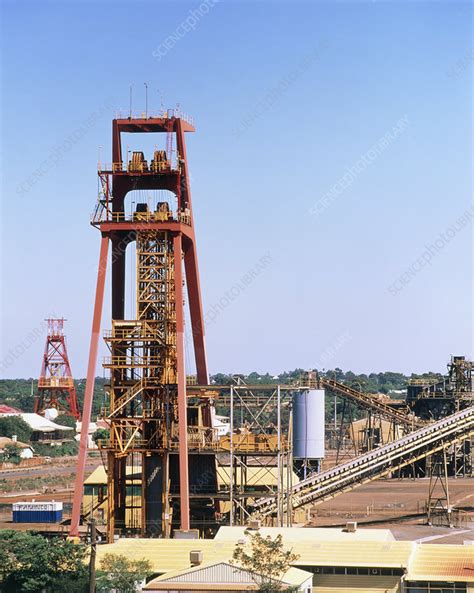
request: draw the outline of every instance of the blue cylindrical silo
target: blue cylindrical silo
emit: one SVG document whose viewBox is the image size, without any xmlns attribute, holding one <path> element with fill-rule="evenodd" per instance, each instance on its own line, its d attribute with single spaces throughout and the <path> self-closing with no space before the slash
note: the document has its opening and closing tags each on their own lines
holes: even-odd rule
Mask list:
<svg viewBox="0 0 474 593">
<path fill-rule="evenodd" d="M 325 392 L 321 389 L 296 392 L 293 395 L 293 457 L 296 459 L 323 459 L 325 455 Z"/>
</svg>

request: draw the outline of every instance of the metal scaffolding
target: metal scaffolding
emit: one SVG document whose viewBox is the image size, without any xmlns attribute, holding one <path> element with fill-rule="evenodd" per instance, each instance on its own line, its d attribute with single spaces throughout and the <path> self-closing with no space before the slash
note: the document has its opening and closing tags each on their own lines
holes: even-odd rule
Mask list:
<svg viewBox="0 0 474 593">
<path fill-rule="evenodd" d="M 291 398 L 292 392 L 278 385 L 260 389 L 257 398 L 254 390 L 240 381 L 230 387 L 229 479 L 229 525 L 248 525 L 252 503 L 260 497 L 270 497 L 275 501 L 277 525 L 291 525 L 292 514 L 290 493 L 293 483 L 293 473 L 291 431 Z M 256 485 L 264 486 L 264 490 L 257 491 Z M 259 402 L 264 394 L 263 405 Z M 285 411 L 285 419 L 281 418 Z"/>
</svg>

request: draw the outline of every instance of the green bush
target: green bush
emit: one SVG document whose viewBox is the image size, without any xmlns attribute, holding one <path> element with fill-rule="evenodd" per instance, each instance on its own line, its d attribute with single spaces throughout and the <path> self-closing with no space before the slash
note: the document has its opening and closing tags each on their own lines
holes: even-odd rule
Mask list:
<svg viewBox="0 0 474 593">
<path fill-rule="evenodd" d="M 13 443 L 6 445 L 0 458 L 2 461 L 17 464 L 19 464 L 21 460 L 21 448 L 17 444 L 13 442 Z"/>
<path fill-rule="evenodd" d="M 47 539 L 42 536 L 32 532 L 18 532 L 10 530 L 0 531 L 0 590 L 4 593 L 81 593 L 86 591 L 87 579 L 86 567 L 84 563 L 86 552 L 86 548 L 58 538 Z"/>
<path fill-rule="evenodd" d="M 0 418 L 0 436 L 11 438 L 13 434 L 16 435 L 19 441 L 29 443 L 32 431 L 30 427 L 21 417 L 17 416 L 6 416 Z"/>
<path fill-rule="evenodd" d="M 42 456 L 57 457 L 70 456 L 74 456 L 78 454 L 79 447 L 77 441 L 69 441 L 57 446 L 52 446 L 48 444 L 34 443 L 34 450 L 37 455 Z"/>
</svg>

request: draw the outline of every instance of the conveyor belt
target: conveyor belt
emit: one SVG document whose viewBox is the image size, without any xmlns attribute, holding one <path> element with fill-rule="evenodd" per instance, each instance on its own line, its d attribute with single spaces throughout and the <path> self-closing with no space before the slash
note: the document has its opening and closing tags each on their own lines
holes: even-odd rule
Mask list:
<svg viewBox="0 0 474 593">
<path fill-rule="evenodd" d="M 328 389 L 358 405 L 370 411 L 379 413 L 385 419 L 403 426 L 409 433 L 416 428 L 420 428 L 425 424 L 413 415 L 395 409 L 375 396 L 361 392 L 337 381 L 319 376 L 319 383 L 322 388 Z"/>
<path fill-rule="evenodd" d="M 316 505 L 368 482 L 381 477 L 456 443 L 465 440 L 474 434 L 474 405 L 416 431 L 398 440 L 356 458 L 349 462 L 319 474 L 315 474 L 300 482 L 292 488 L 292 505 L 294 509 L 310 503 Z M 265 498 L 254 503 L 254 516 L 259 517 L 269 516 L 276 513 L 277 509 L 274 498 Z"/>
</svg>

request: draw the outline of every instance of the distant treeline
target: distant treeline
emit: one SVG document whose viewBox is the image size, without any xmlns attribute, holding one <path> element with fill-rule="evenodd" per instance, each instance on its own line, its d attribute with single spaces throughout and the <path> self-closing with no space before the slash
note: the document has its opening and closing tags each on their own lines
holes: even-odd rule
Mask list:
<svg viewBox="0 0 474 593">
<path fill-rule="evenodd" d="M 366 374 L 358 374 L 336 368 L 324 372 L 325 376 L 341 381 L 357 389 L 370 393 L 384 393 L 396 398 L 401 396 L 394 392 L 405 389 L 410 379 L 419 378 L 440 380 L 442 376 L 436 373 L 428 372 L 421 375 L 413 374 L 409 376 L 392 371 Z M 37 388 L 37 380 L 29 379 L 1 379 L 0 384 L 0 404 L 6 404 L 20 409 L 25 412 L 32 412 L 34 407 L 34 398 Z M 246 383 L 256 385 L 260 383 L 269 384 L 290 384 L 302 376 L 306 372 L 302 369 L 296 369 L 292 371 L 286 371 L 276 376 L 268 373 L 262 374 L 255 372 L 245 375 L 240 375 Z M 93 417 L 99 413 L 102 407 L 107 406 L 105 387 L 107 380 L 101 377 L 97 377 L 95 382 L 93 406 Z M 218 373 L 211 376 L 211 382 L 218 384 L 230 384 L 234 375 Z M 80 379 L 75 381 L 79 403 L 81 408 L 83 403 L 85 386 L 85 379 Z"/>
</svg>

